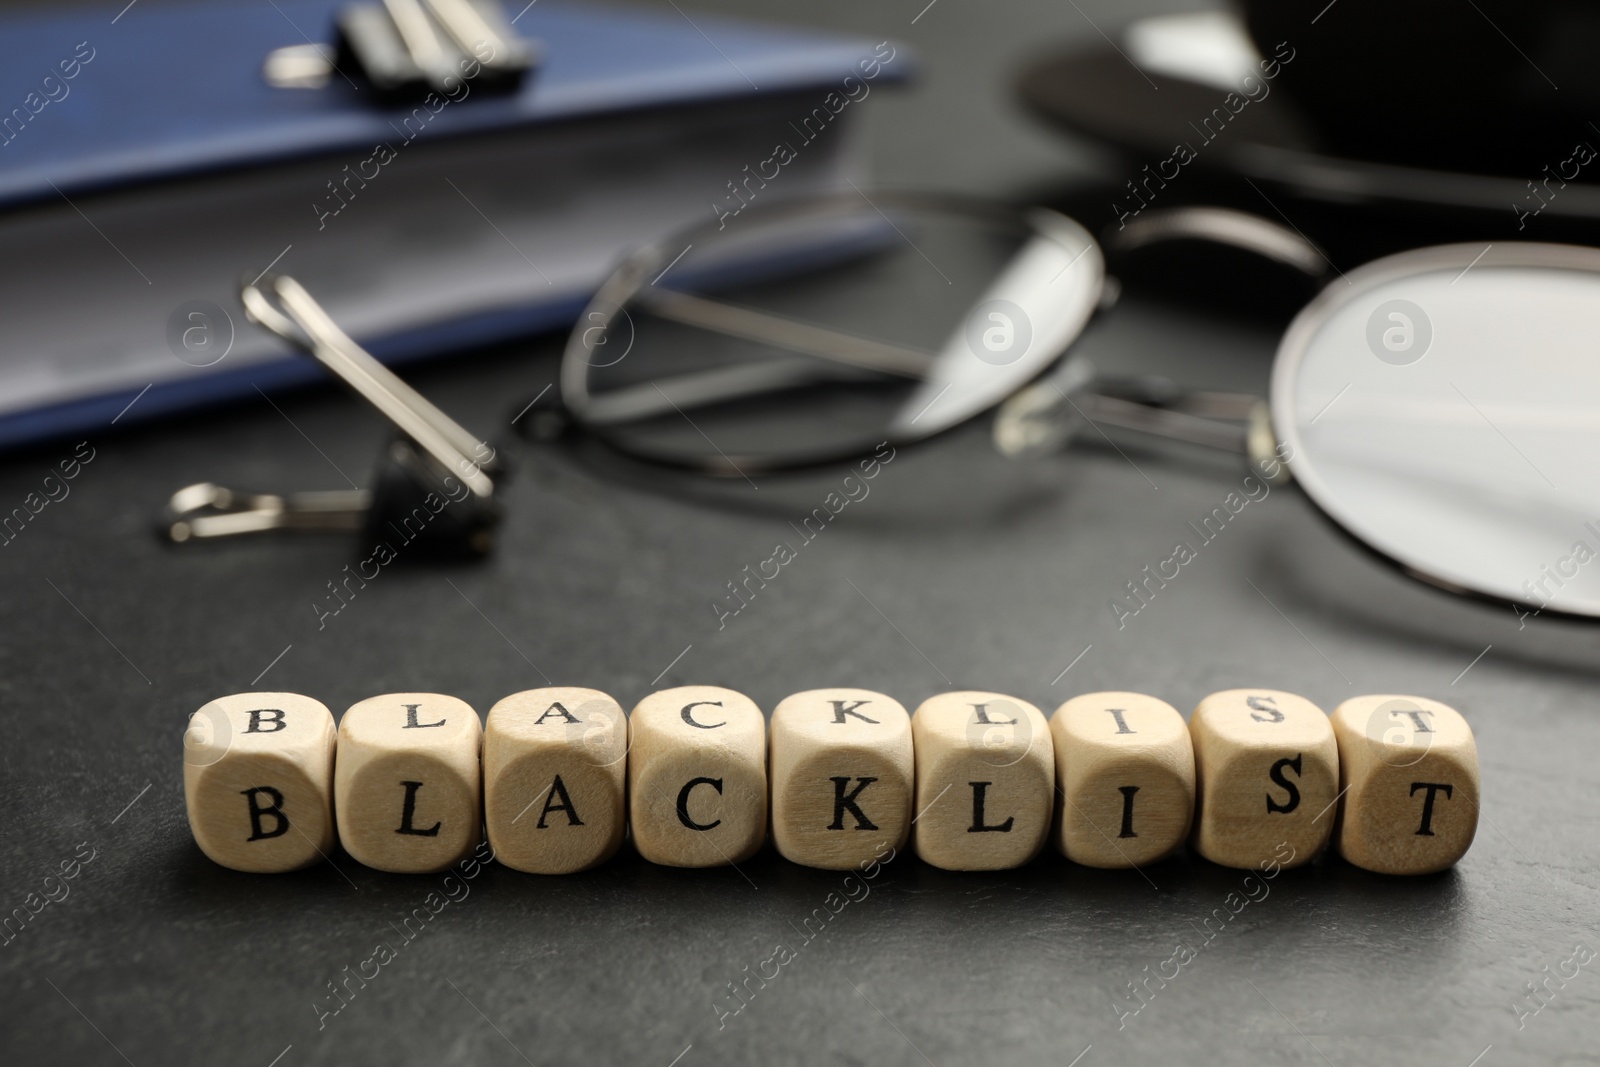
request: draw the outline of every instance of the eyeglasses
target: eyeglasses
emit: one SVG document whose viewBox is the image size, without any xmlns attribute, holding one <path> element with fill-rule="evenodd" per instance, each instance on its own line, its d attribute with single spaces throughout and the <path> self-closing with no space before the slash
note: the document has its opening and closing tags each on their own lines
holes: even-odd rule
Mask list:
<svg viewBox="0 0 1600 1067">
<path fill-rule="evenodd" d="M 1600 617 L 1600 535 L 1600 250 L 1526 243 L 1435 247 L 1388 257 L 1333 278 L 1289 326 L 1274 360 L 1270 398 L 1182 390 L 1156 379 L 1101 379 L 1082 358 L 1061 358 L 1116 291 L 1100 247 L 1080 225 L 1055 212 L 936 198 L 858 194 L 762 207 L 649 244 L 627 257 L 595 295 L 568 340 L 560 375 L 564 417 L 613 448 L 643 461 L 724 477 L 744 477 L 853 459 L 882 445 L 912 445 L 996 408 L 996 446 L 1016 457 L 1064 447 L 1087 424 L 1130 430 L 1241 452 L 1263 476 L 1294 481 L 1332 524 L 1408 575 L 1447 591 L 1557 615 Z M 1323 277 L 1329 264 L 1305 238 L 1267 221 L 1214 208 L 1152 212 L 1123 244 L 1197 237 L 1247 248 L 1308 275 Z"/>
<path fill-rule="evenodd" d="M 1293 477 L 1310 499 L 1343 530 L 1412 576 L 1446 590 L 1560 615 L 1600 617 L 1600 565 L 1589 566 L 1600 550 L 1600 342 L 1600 250 L 1551 244 L 1510 243 L 1429 247 L 1380 259 L 1333 283 L 1297 316 L 1279 345 L 1271 383 L 1272 420 L 1280 440 L 1293 449 Z"/>
<path fill-rule="evenodd" d="M 1452 593 L 1510 604 L 1521 612 L 1600 618 L 1600 470 L 1600 249 L 1528 243 L 1441 246 L 1392 255 L 1332 279 L 1289 325 L 1274 362 L 1270 398 L 1184 390 L 1160 380 L 1103 378 L 1068 349 L 1117 292 L 1100 247 L 1082 227 L 1056 212 L 929 197 L 861 195 L 784 203 L 708 224 L 633 252 L 601 287 L 568 339 L 561 372 L 563 419 L 636 459 L 714 475 L 743 477 L 836 462 L 918 442 L 995 409 L 997 448 L 1014 458 L 1065 447 L 1087 425 L 1128 430 L 1241 452 L 1263 478 L 1294 481 L 1333 525 L 1406 574 Z M 495 454 L 362 351 L 292 278 L 270 283 L 281 310 L 254 283 L 243 290 L 250 318 L 312 354 L 397 425 L 375 492 L 246 497 L 207 483 L 182 490 L 171 500 L 163 529 L 176 542 L 271 530 L 354 528 L 413 518 L 439 551 L 468 555 L 487 553 L 498 509 L 492 496 Z M 1117 238 L 1125 246 L 1192 237 L 1243 247 L 1307 275 L 1320 276 L 1326 259 L 1305 238 L 1265 220 L 1217 208 L 1150 212 Z"/>
<path fill-rule="evenodd" d="M 619 451 L 653 462 L 735 478 L 850 459 L 888 442 L 899 445 L 921 441 L 993 407 L 1048 368 L 1089 322 L 1105 291 L 1104 259 L 1093 237 L 1077 223 L 1055 212 L 933 197 L 855 195 L 787 203 L 702 226 L 634 251 L 599 289 L 568 341 L 561 372 L 561 400 L 572 419 Z"/>
</svg>

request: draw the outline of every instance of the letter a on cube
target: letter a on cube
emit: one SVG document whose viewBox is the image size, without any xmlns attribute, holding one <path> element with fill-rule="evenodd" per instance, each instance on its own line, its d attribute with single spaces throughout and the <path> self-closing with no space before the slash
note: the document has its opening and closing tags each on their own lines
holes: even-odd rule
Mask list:
<svg viewBox="0 0 1600 1067">
<path fill-rule="evenodd" d="M 520 692 L 500 700 L 489 712 L 484 737 L 485 823 L 496 859 L 512 869 L 543 874 L 569 874 L 597 865 L 615 853 L 625 836 L 627 815 L 625 797 L 628 724 L 622 708 L 610 696 L 592 689 L 553 687 Z"/>
</svg>

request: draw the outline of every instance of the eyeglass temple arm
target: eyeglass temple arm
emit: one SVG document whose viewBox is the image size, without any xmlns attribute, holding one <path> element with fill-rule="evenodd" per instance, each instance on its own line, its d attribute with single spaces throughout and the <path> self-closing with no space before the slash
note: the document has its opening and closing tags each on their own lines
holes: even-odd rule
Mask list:
<svg viewBox="0 0 1600 1067">
<path fill-rule="evenodd" d="M 931 353 L 866 338 L 768 313 L 671 290 L 650 287 L 639 293 L 638 302 L 669 321 L 801 353 L 840 364 L 912 379 L 926 378 L 936 361 Z"/>
<path fill-rule="evenodd" d="M 1219 419 L 1248 420 L 1248 412 L 1242 415 L 1206 417 L 1170 407 L 1156 406 L 1090 391 L 1078 396 L 1075 401 L 1085 418 L 1094 423 L 1135 431 L 1224 451 L 1246 453 L 1247 427 L 1229 424 Z M 1259 403 L 1261 399 L 1243 394 L 1230 394 L 1244 400 Z"/>
<path fill-rule="evenodd" d="M 1242 451 L 1258 472 L 1274 471 L 1269 480 L 1281 484 L 1289 479 L 1289 466 L 1276 460 L 1278 441 L 1271 422 L 1270 407 L 1264 399 L 1246 394 L 1190 393 L 1181 405 L 1133 405 L 1141 411 L 1098 400 L 1094 405 L 1106 424 L 1230 451 Z M 1188 206 L 1146 212 L 1115 234 L 1107 234 L 1106 244 L 1113 253 L 1123 253 L 1172 240 L 1203 240 L 1247 251 L 1291 269 L 1316 282 L 1325 282 L 1338 269 L 1325 251 L 1298 230 L 1246 212 L 1220 207 Z M 1242 431 L 1209 424 L 1198 414 L 1244 422 Z"/>
<path fill-rule="evenodd" d="M 800 353 L 813 359 L 789 357 L 710 369 L 613 389 L 586 401 L 584 417 L 600 424 L 644 419 L 821 382 L 882 376 L 919 380 L 929 376 L 937 360 L 932 354 L 673 290 L 649 289 L 637 297 L 638 302 L 665 320 Z"/>
<path fill-rule="evenodd" d="M 1080 356 L 1067 358 L 1049 374 L 1004 402 L 995 418 L 994 437 L 997 448 L 1013 457 L 1057 450 L 1072 442 L 1075 416 L 1103 434 L 1106 427 L 1129 430 L 1242 455 L 1260 472 L 1273 471 L 1269 479 L 1278 484 L 1287 478 L 1287 466 L 1275 461 L 1277 444 L 1266 399 L 1243 393 L 1181 390 L 1168 380 L 1158 377 L 1100 378 L 1087 358 Z"/>
<path fill-rule="evenodd" d="M 599 397 L 589 397 L 584 410 L 585 421 L 601 425 L 642 420 L 828 381 L 846 381 L 877 376 L 869 373 L 825 364 L 799 357 L 790 357 L 757 363 L 739 364 L 665 378 L 609 390 Z"/>
<path fill-rule="evenodd" d="M 1271 420 L 1270 407 L 1266 399 L 1249 393 L 1195 392 L 1184 395 L 1174 406 L 1157 407 L 1100 395 L 1092 403 L 1106 422 L 1129 429 L 1243 455 L 1257 474 L 1275 486 L 1289 482 L 1291 469 L 1278 455 L 1279 442 Z"/>
<path fill-rule="evenodd" d="M 1105 242 L 1111 253 L 1122 253 L 1173 240 L 1203 240 L 1251 252 L 1319 281 L 1325 279 L 1336 268 L 1323 250 L 1299 232 L 1257 215 L 1228 208 L 1200 206 L 1191 206 L 1155 210 L 1142 214 L 1117 231 L 1106 235 Z"/>
<path fill-rule="evenodd" d="M 1245 455 L 1259 469 L 1278 446 L 1265 399 L 1247 394 L 1211 392 L 1181 393 L 1157 378 L 1096 379 L 1088 362 L 1068 358 L 1044 380 L 1029 387 L 1004 404 L 997 418 L 997 435 L 1027 440 L 1024 424 L 1030 420 L 1065 420 L 1063 408 L 1069 405 L 1094 426 L 1104 425 Z M 1251 252 L 1321 282 L 1336 268 L 1324 251 L 1298 231 L 1259 216 L 1227 208 L 1190 206 L 1149 211 L 1104 239 L 1112 253 L 1124 253 L 1173 240 L 1203 240 Z"/>
<path fill-rule="evenodd" d="M 845 365 L 836 369 L 820 366 L 810 360 L 786 359 L 714 369 L 617 389 L 591 401 L 590 420 L 601 423 L 641 419 L 777 391 L 825 380 L 851 377 L 845 366 L 912 378 L 925 377 L 935 361 L 932 355 L 670 290 L 651 290 L 641 301 L 667 320 L 797 351 Z M 1107 380 L 1105 390 L 1080 396 L 1087 417 L 1096 422 L 1228 451 L 1244 451 L 1244 429 L 1219 425 L 1214 419 L 1247 420 L 1258 398 L 1247 394 L 1200 392 L 1180 395 L 1170 404 L 1143 403 L 1114 393 L 1153 393 L 1144 379 Z"/>
</svg>

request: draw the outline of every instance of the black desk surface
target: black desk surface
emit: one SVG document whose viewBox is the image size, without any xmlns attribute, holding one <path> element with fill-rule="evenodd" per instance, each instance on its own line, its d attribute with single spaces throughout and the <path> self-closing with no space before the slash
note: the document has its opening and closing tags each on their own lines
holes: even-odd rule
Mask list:
<svg viewBox="0 0 1600 1067">
<path fill-rule="evenodd" d="M 0 908 L 18 908 L 64 860 L 94 856 L 0 954 L 0 1058 L 9 1063 L 537 1063 L 1072 1063 L 1225 1061 L 1444 1065 L 1595 1062 L 1600 978 L 1589 965 L 1519 1022 L 1514 1002 L 1596 936 L 1600 841 L 1595 631 L 1457 602 L 1407 583 L 1355 552 L 1288 489 L 1252 506 L 1121 631 L 1106 601 L 1238 481 L 1230 462 L 1141 451 L 1082 450 L 1034 465 L 1011 464 L 989 449 L 984 425 L 902 454 L 801 557 L 720 632 L 709 602 L 834 486 L 836 475 L 716 487 L 639 478 L 578 456 L 511 446 L 519 466 L 500 552 L 484 565 L 386 572 L 320 630 L 313 604 L 354 557 L 347 539 L 263 540 L 182 552 L 157 543 L 149 523 L 166 493 L 196 479 L 253 488 L 337 488 L 365 478 L 383 431 L 332 387 L 151 428 L 94 436 L 95 460 L 0 556 L 5 616 L 1 645 Z M 1207 692 L 1249 683 L 1298 691 L 1327 708 L 1357 692 L 1409 692 L 1445 699 L 1469 716 L 1482 746 L 1484 817 L 1474 849 L 1451 873 L 1409 881 L 1374 877 L 1331 859 L 1281 876 L 1133 1016 L 1118 1019 L 1117 992 L 1159 968 L 1243 878 L 1187 856 L 1136 873 L 1091 871 L 1050 856 L 1013 873 L 950 874 L 899 858 L 807 943 L 796 927 L 842 885 L 842 875 L 790 866 L 769 851 L 737 871 L 655 868 L 630 852 L 588 875 L 545 879 L 489 866 L 335 1016 L 327 984 L 370 957 L 442 879 L 374 873 L 345 857 L 292 876 L 248 877 L 211 865 L 191 842 L 184 815 L 179 741 L 188 714 L 211 697 L 256 687 L 306 692 L 338 710 L 374 692 L 423 689 L 460 695 L 479 709 L 542 680 L 607 688 L 627 706 L 654 687 L 703 681 L 743 689 L 768 709 L 786 693 L 830 683 L 882 689 L 911 706 L 946 686 L 998 688 L 1050 709 L 1074 692 L 1131 687 L 1188 707 Z M 1004 78 L 1019 56 L 1132 14 L 1112 4 L 939 2 L 912 24 L 921 0 L 868 11 L 840 2 L 766 5 L 778 19 L 862 30 L 912 43 L 926 62 L 922 87 L 878 102 L 864 129 L 880 178 L 992 192 L 1089 169 L 1095 160 L 1011 112 Z M 1083 344 L 1107 367 L 1165 366 L 1206 385 L 1264 387 L 1275 327 L 1194 315 L 1133 297 Z M 417 384 L 470 427 L 496 427 L 554 374 L 555 339 L 415 372 Z M 70 445 L 0 459 L 0 503 L 19 503 Z M 783 943 L 798 955 L 736 1016 L 728 993 Z"/>
</svg>

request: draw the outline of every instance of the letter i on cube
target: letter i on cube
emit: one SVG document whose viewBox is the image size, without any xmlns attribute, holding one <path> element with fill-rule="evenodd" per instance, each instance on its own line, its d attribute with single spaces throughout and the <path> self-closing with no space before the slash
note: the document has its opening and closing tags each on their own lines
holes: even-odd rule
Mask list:
<svg viewBox="0 0 1600 1067">
<path fill-rule="evenodd" d="M 1100 692 L 1073 698 L 1059 707 L 1052 718 L 1057 776 L 1057 844 L 1065 856 L 1077 863 L 1100 868 L 1127 868 L 1154 862 L 1174 851 L 1190 832 L 1195 796 L 1195 760 L 1188 726 L 1174 707 L 1154 697 L 1129 692 Z"/>
<path fill-rule="evenodd" d="M 475 709 L 456 697 L 426 693 L 401 693 L 373 697 L 349 707 L 340 722 L 334 796 L 340 837 L 347 853 L 364 865 L 389 872 L 422 873 L 443 870 L 465 858 L 480 843 L 482 818 L 480 758 L 482 727 Z"/>
<path fill-rule="evenodd" d="M 553 687 L 516 693 L 498 702 L 489 712 L 484 737 L 485 824 L 497 860 L 512 869 L 543 874 L 572 873 L 597 865 L 615 853 L 625 837 L 627 815 L 625 799 L 628 723 L 622 708 L 610 696 L 592 689 Z"/>
<path fill-rule="evenodd" d="M 196 843 L 209 858 L 226 868 L 257 873 L 292 871 L 323 859 L 334 845 L 333 787 L 336 734 L 332 714 L 320 701 L 289 693 L 245 693 L 214 699 L 192 715 L 185 739 L 184 783 L 188 818 Z"/>
</svg>

